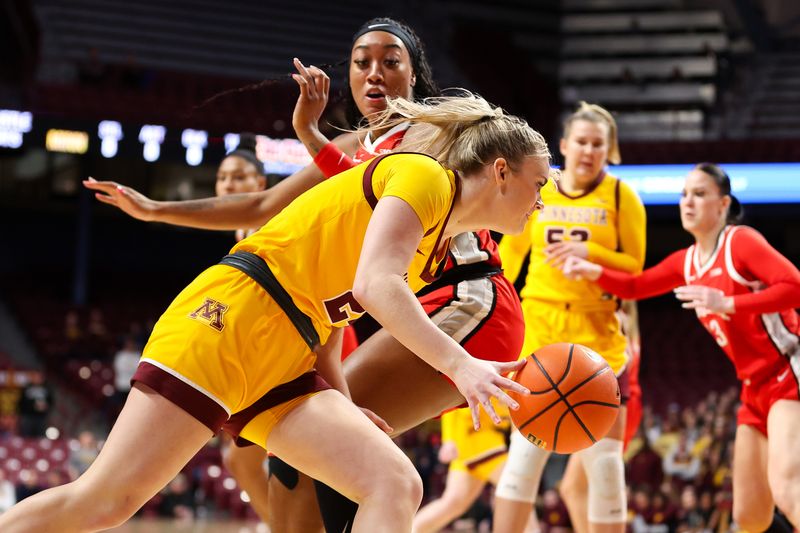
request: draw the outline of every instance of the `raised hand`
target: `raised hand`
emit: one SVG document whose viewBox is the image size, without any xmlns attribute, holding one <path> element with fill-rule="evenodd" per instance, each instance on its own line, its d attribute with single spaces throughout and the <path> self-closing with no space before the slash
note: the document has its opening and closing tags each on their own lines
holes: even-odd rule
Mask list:
<svg viewBox="0 0 800 533">
<path fill-rule="evenodd" d="M 527 388 L 512 380 L 503 376 L 513 371 L 518 371 L 525 365 L 526 359 L 505 363 L 486 361 L 470 357 L 465 359 L 463 364 L 454 372 L 451 378 L 467 402 L 472 415 L 473 425 L 476 430 L 480 428 L 479 414 L 481 407 L 495 424 L 500 424 L 502 419 L 496 412 L 491 401 L 493 397 L 515 411 L 520 406 L 503 389 L 510 390 L 520 394 L 529 394 L 530 392 Z"/>
<path fill-rule="evenodd" d="M 95 194 L 96 199 L 102 202 L 116 207 L 134 218 L 145 221 L 151 221 L 155 220 L 155 213 L 157 209 L 157 203 L 139 192 L 127 186 L 121 185 L 116 182 L 110 181 L 98 181 L 91 177 L 83 181 L 83 185 L 87 188 L 96 191 Z"/>
<path fill-rule="evenodd" d="M 564 274 L 568 279 L 575 280 L 579 280 L 586 279 L 592 281 L 598 280 L 602 272 L 602 267 L 581 257 L 570 255 L 565 258 L 561 267 Z"/>
<path fill-rule="evenodd" d="M 319 121 L 327 104 L 330 84 L 330 79 L 322 70 L 313 66 L 305 67 L 299 59 L 295 58 L 293 62 L 297 72 L 291 76 L 298 84 L 300 92 L 293 114 L 292 123 L 298 137 L 314 156 L 328 141 L 319 132 Z"/>
</svg>

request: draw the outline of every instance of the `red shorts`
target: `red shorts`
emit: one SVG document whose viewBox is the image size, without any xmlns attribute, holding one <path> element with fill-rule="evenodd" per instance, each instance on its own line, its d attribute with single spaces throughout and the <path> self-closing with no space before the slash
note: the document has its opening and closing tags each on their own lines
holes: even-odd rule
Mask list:
<svg viewBox="0 0 800 533">
<path fill-rule="evenodd" d="M 629 353 L 630 358 L 627 367 L 626 373 L 628 374 L 629 390 L 627 405 L 627 414 L 624 441 L 626 447 L 636 434 L 640 425 L 642 416 L 642 393 L 638 377 L 640 362 L 640 356 L 638 352 Z"/>
<path fill-rule="evenodd" d="M 744 380 L 740 396 L 741 402 L 737 417 L 737 425 L 749 425 L 755 428 L 767 437 L 767 419 L 770 409 L 775 402 L 782 399 L 795 400 L 800 399 L 799 392 L 800 385 L 797 377 L 793 372 L 791 366 L 787 363 L 782 371 L 759 383 L 752 382 L 748 379 Z"/>
<path fill-rule="evenodd" d="M 512 284 L 501 273 L 490 276 L 462 281 L 456 284 L 442 287 L 420 297 L 420 302 L 431 319 L 439 328 L 460 344 L 475 358 L 493 361 L 508 362 L 517 360 L 522 348 L 525 332 L 523 316 L 519 298 Z"/>
</svg>

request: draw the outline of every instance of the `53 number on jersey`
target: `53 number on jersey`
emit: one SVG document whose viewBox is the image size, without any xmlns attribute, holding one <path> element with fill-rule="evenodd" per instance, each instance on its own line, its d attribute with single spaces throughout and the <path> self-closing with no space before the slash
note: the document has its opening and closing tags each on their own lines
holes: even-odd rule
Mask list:
<svg viewBox="0 0 800 533">
<path fill-rule="evenodd" d="M 567 235 L 569 241 L 583 242 L 588 241 L 590 237 L 590 233 L 589 229 L 581 227 L 574 227 L 567 230 L 567 228 L 560 226 L 551 226 L 546 228 L 545 239 L 548 245 L 564 241 Z"/>
</svg>

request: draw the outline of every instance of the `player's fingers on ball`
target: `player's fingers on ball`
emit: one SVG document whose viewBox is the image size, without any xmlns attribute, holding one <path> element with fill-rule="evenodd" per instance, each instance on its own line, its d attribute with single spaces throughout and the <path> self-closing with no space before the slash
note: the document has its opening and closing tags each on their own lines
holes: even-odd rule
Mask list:
<svg viewBox="0 0 800 533">
<path fill-rule="evenodd" d="M 511 409 L 515 410 L 519 408 L 519 404 L 504 391 L 498 388 L 497 392 L 494 395 L 498 400 L 507 406 Z"/>
<path fill-rule="evenodd" d="M 502 363 L 496 363 L 495 366 L 499 374 L 506 374 L 513 371 L 517 371 L 523 368 L 527 363 L 527 358 L 523 358 L 515 361 Z"/>
<path fill-rule="evenodd" d="M 503 389 L 512 391 L 521 394 L 525 395 L 530 394 L 530 390 L 513 380 L 507 378 L 501 377 L 494 383 L 499 387 Z"/>
</svg>

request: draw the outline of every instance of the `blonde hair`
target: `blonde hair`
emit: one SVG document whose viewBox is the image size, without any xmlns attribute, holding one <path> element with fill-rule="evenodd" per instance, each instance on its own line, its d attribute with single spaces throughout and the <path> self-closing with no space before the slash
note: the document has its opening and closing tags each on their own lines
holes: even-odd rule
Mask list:
<svg viewBox="0 0 800 533">
<path fill-rule="evenodd" d="M 583 120 L 595 123 L 602 123 L 607 125 L 609 140 L 608 161 L 613 164 L 621 164 L 621 156 L 618 141 L 617 126 L 616 121 L 608 110 L 596 104 L 590 104 L 584 101 L 580 101 L 577 109 L 564 121 L 564 138 L 568 138 L 572 123 L 578 120 Z"/>
<path fill-rule="evenodd" d="M 506 114 L 501 108 L 493 106 L 480 96 L 465 91 L 459 96 L 430 97 L 418 103 L 400 98 L 388 100 L 386 109 L 376 115 L 369 126 L 359 129 L 359 133 L 388 129 L 406 121 L 433 127 L 415 127 L 416 133 L 403 142 L 402 151 L 422 152 L 432 156 L 447 166 L 465 173 L 473 173 L 499 157 L 504 157 L 512 168 L 526 157 L 550 158 L 550 152 L 543 136 L 534 130 L 523 120 L 515 116 Z"/>
</svg>

